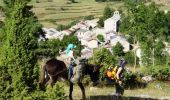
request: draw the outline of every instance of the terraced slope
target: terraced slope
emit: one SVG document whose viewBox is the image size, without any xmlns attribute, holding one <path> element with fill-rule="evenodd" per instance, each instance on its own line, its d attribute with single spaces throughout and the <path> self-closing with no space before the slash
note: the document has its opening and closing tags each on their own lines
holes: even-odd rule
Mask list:
<svg viewBox="0 0 170 100">
<path fill-rule="evenodd" d="M 36 3 L 36 0 L 34 0 L 30 3 L 34 6 L 33 10 L 38 17 L 39 19 L 45 27 L 57 27 L 58 24 L 67 24 L 72 21 L 77 19 L 81 19 L 86 16 L 91 15 L 95 15 L 93 16 L 98 17 L 102 15 L 104 7 L 107 5 L 110 5 L 113 9 L 117 9 L 124 4 L 122 2 L 102 3 L 98 3 L 93 0 L 74 0 L 78 2 L 79 3 L 69 3 L 68 0 L 53 0 L 52 2 L 48 2 L 48 0 L 39 0 L 40 2 L 41 3 Z"/>
</svg>

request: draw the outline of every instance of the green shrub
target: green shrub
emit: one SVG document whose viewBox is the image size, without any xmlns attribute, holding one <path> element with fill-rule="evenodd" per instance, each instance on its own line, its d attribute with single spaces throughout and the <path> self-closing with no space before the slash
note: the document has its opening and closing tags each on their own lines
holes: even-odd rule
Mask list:
<svg viewBox="0 0 170 100">
<path fill-rule="evenodd" d="M 101 34 L 97 35 L 97 39 L 101 42 L 104 42 L 104 38 L 103 35 L 99 35 Z"/>
<path fill-rule="evenodd" d="M 36 3 L 40 3 L 40 0 L 36 0 Z"/>
<path fill-rule="evenodd" d="M 90 20 L 94 19 L 94 15 L 87 15 L 89 16 L 85 16 L 84 19 L 85 20 Z"/>
<path fill-rule="evenodd" d="M 53 0 L 46 0 L 49 2 L 53 2 Z"/>
<path fill-rule="evenodd" d="M 75 20 L 71 22 L 67 25 L 58 24 L 60 25 L 58 25 L 57 30 L 63 31 L 62 30 L 68 29 L 73 26 L 76 25 L 79 21 L 80 20 Z"/>
<path fill-rule="evenodd" d="M 124 57 L 128 64 L 133 65 L 135 64 L 135 57 L 133 52 L 129 52 L 125 53 L 125 56 Z M 139 58 L 137 57 L 136 56 L 137 60 L 137 65 L 139 62 Z"/>
<path fill-rule="evenodd" d="M 44 91 L 40 91 L 40 90 L 35 91 L 29 95 L 25 95 L 24 98 L 24 100 L 65 100 L 66 98 L 64 91 L 64 90 L 63 86 L 56 84 L 53 86 L 53 89 L 51 86 L 47 86 L 45 93 Z"/>
<path fill-rule="evenodd" d="M 170 76 L 170 66 L 162 66 L 164 65 L 160 66 L 161 65 L 157 66 L 153 66 L 155 67 L 151 66 L 145 67 L 143 71 L 144 71 L 145 74 L 150 75 L 151 75 L 155 78 L 159 80 L 168 80 L 168 79 Z"/>
<path fill-rule="evenodd" d="M 90 62 L 97 65 L 103 65 L 101 69 L 100 67 L 100 73 L 101 71 L 100 77 L 102 80 L 105 76 L 105 74 L 106 68 L 107 70 L 110 65 L 114 65 L 116 62 L 115 58 L 114 57 L 111 53 L 110 51 L 105 48 L 100 48 L 102 49 L 98 49 L 94 50 L 93 56 L 94 57 L 90 58 Z"/>
<path fill-rule="evenodd" d="M 125 88 L 130 89 L 138 88 L 142 88 L 146 87 L 146 83 L 141 80 L 141 75 L 137 73 L 129 73 L 125 72 L 124 76 L 124 80 Z"/>
</svg>

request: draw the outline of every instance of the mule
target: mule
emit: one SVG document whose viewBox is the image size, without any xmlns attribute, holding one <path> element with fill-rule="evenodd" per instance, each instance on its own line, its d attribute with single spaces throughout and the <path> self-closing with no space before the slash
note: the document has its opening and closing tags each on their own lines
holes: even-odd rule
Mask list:
<svg viewBox="0 0 170 100">
<path fill-rule="evenodd" d="M 63 61 L 55 59 L 50 59 L 52 60 L 47 61 L 45 65 L 43 67 L 43 76 L 41 81 L 40 84 L 41 88 L 42 86 L 44 87 L 47 82 L 51 79 L 51 82 L 50 83 L 52 87 L 60 78 L 61 80 L 61 78 L 69 81 L 69 99 L 72 100 L 73 98 L 72 99 L 73 85 L 74 84 L 72 80 L 73 79 L 68 79 L 68 70 L 65 63 Z M 82 99 L 86 99 L 85 90 L 84 86 L 83 86 L 82 82 L 84 75 L 90 75 L 91 80 L 93 83 L 93 85 L 96 85 L 97 81 L 98 83 L 99 77 L 99 68 L 101 68 L 95 65 L 89 64 L 88 64 L 86 59 L 80 59 L 77 63 L 76 61 L 77 66 L 75 66 L 79 68 L 82 70 L 80 70 L 76 73 L 80 75 L 77 77 L 79 77 L 77 82 L 76 82 L 80 88 L 82 93 Z"/>
</svg>

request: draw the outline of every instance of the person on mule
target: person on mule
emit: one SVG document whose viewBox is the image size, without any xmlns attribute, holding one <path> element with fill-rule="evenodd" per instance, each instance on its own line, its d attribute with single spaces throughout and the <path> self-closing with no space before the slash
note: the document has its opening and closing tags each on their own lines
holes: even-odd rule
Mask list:
<svg viewBox="0 0 170 100">
<path fill-rule="evenodd" d="M 125 66 L 127 62 L 122 58 L 120 61 L 118 67 L 119 65 L 119 67 L 116 73 L 116 85 L 115 83 L 116 87 L 116 95 L 121 96 L 119 95 L 123 95 L 124 91 L 123 79 L 124 75 L 122 74 L 124 74 Z"/>
<path fill-rule="evenodd" d="M 68 72 L 68 77 L 70 80 L 73 74 L 73 70 L 75 62 L 74 48 L 76 48 L 76 45 L 72 44 L 70 44 L 67 46 L 66 53 L 68 57 L 69 65 L 68 69 L 69 73 Z"/>
</svg>

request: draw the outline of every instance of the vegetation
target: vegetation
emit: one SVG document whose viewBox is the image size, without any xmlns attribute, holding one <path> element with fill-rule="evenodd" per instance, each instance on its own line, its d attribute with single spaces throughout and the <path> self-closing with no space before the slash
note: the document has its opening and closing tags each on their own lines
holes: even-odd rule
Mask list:
<svg viewBox="0 0 170 100">
<path fill-rule="evenodd" d="M 64 36 L 63 40 L 61 41 L 58 39 L 43 41 L 38 42 L 38 32 L 42 26 L 38 20 L 39 19 L 42 23 L 48 21 L 53 24 L 58 25 L 58 30 L 63 30 L 68 28 L 78 22 L 77 20 L 72 22 L 68 24 L 69 21 L 75 19 L 80 19 L 84 18 L 86 20 L 92 19 L 100 16 L 99 24 L 102 28 L 104 24 L 103 21 L 112 16 L 113 10 L 108 6 L 105 5 L 108 3 L 95 3 L 88 0 L 76 3 L 74 0 L 71 0 L 72 4 L 66 4 L 65 0 L 60 1 L 60 6 L 53 5 L 59 3 L 57 0 L 45 0 L 47 1 L 33 0 L 37 3 L 34 6 L 34 10 L 38 17 L 37 18 L 31 10 L 32 6 L 29 4 L 30 0 L 4 0 L 3 12 L 4 10 L 5 20 L 2 22 L 0 21 L 0 90 L 0 99 L 29 99 L 27 100 L 38 99 L 42 100 L 45 99 L 52 99 L 65 100 L 65 94 L 64 87 L 56 84 L 53 88 L 47 87 L 44 92 L 38 89 L 39 68 L 37 63 L 38 57 L 54 57 L 59 55 L 59 50 L 64 50 L 70 42 L 77 46 L 76 51 L 76 55 L 80 56 L 80 52 L 83 47 L 80 45 L 80 41 L 74 36 Z M 164 51 L 165 47 L 164 42 L 170 41 L 170 35 L 169 37 L 170 27 L 170 12 L 165 13 L 162 11 L 153 3 L 146 5 L 140 0 L 126 0 L 127 11 L 126 15 L 121 22 L 121 32 L 128 36 L 130 41 L 132 44 L 140 46 L 142 50 L 142 63 L 144 67 L 142 74 L 136 73 L 125 73 L 125 87 L 129 89 L 138 87 L 140 84 L 142 88 L 147 85 L 140 80 L 143 74 L 150 75 L 159 80 L 168 80 L 170 76 L 170 59 Z M 119 57 L 123 56 L 126 60 L 130 66 L 133 65 L 137 65 L 138 59 L 133 51 L 125 53 L 123 51 L 123 47 L 119 42 L 112 49 L 112 53 L 108 50 L 104 48 L 96 49 L 94 50 L 94 54 L 90 61 L 95 64 L 104 66 L 101 69 L 101 79 L 103 79 L 105 70 L 111 65 L 116 65 Z M 157 91 L 163 94 L 157 94 L 161 96 L 165 94 L 169 96 L 168 92 L 170 88 L 169 86 L 165 86 L 165 83 L 156 82 L 150 84 L 154 86 L 147 87 L 153 91 L 151 92 L 155 91 L 155 85 L 160 84 L 163 89 Z M 125 93 L 125 95 L 130 96 L 136 95 L 135 93 L 144 93 L 139 90 L 132 94 Z M 96 37 L 102 42 L 104 41 L 104 37 L 99 35 Z M 59 24 L 60 20 L 65 21 L 68 25 L 63 24 Z M 49 6 L 44 8 L 43 2 L 44 2 Z M 105 0 L 94 0 L 100 2 L 105 2 Z M 101 16 L 104 7 L 105 7 L 103 15 Z M 42 7 L 44 12 L 39 11 Z M 114 5 L 113 3 L 109 2 L 110 5 Z M 87 11 L 91 13 L 83 13 Z M 131 93 L 133 91 L 126 90 Z M 114 0 L 106 0 L 109 1 L 116 1 Z M 109 93 L 114 91 L 110 90 Z M 145 91 L 148 91 L 145 87 Z M 51 14 L 47 14 L 47 12 Z"/>
<path fill-rule="evenodd" d="M 77 25 L 75 24 L 79 22 L 80 21 L 76 20 L 74 21 L 73 21 L 67 25 L 65 25 L 59 24 L 57 28 L 57 30 L 61 31 L 64 30 L 71 28 L 71 26 Z"/>
<path fill-rule="evenodd" d="M 6 88 L 1 88 L 2 92 L 1 93 L 6 90 L 7 94 L 11 92 L 11 97 L 13 93 L 13 98 L 18 98 L 20 93 L 26 89 L 26 90 L 30 90 L 35 89 L 37 78 L 38 80 L 38 72 L 37 59 L 35 54 L 34 51 L 37 47 L 37 40 L 36 36 L 37 29 L 41 28 L 41 26 L 36 18 L 33 13 L 29 11 L 31 8 L 31 6 L 27 6 L 28 1 L 10 1 L 4 0 L 4 1 L 6 5 L 5 7 L 6 19 L 4 23 L 5 25 L 2 32 L 3 32 L 5 38 L 3 42 L 3 45 L 1 49 L 2 50 L 1 54 L 1 58 L 0 66 L 3 80 L 2 79 L 1 86 Z M 10 96 L 6 97 L 6 95 L 3 95 L 0 97 L 5 98 L 10 98 Z M 2 75 L 4 74 L 5 76 Z"/>
<path fill-rule="evenodd" d="M 156 69 L 161 70 L 159 67 L 155 67 L 158 66 L 166 66 L 166 59 L 167 57 L 163 51 L 165 48 L 164 42 L 168 40 L 167 38 L 169 38 L 168 32 L 167 28 L 168 29 L 167 21 L 168 17 L 165 17 L 169 14 L 165 14 L 163 11 L 159 10 L 155 3 L 152 3 L 148 5 L 143 4 L 145 3 L 139 2 L 129 2 L 132 0 L 127 0 L 129 1 L 127 4 L 128 12 L 128 16 L 123 19 L 125 20 L 122 21 L 120 30 L 128 35 L 132 41 L 133 44 L 136 45 L 140 46 L 142 50 L 142 62 L 143 66 L 147 67 L 147 69 L 151 69 L 156 71 L 157 73 Z M 167 70 L 166 74 L 170 73 Z M 137 59 L 135 57 L 135 63 Z M 151 74 L 152 74 L 151 70 L 150 73 Z M 161 76 L 161 71 L 160 74 Z"/>
<path fill-rule="evenodd" d="M 104 38 L 102 34 L 101 36 L 100 33 L 97 37 L 97 38 L 100 42 L 104 42 Z"/>
<path fill-rule="evenodd" d="M 119 57 L 124 55 L 124 51 L 123 50 L 124 48 L 121 43 L 117 42 L 118 43 L 114 46 L 112 48 L 113 55 L 116 57 Z"/>
<path fill-rule="evenodd" d="M 31 12 L 31 10 L 32 6 L 30 6 L 26 5 L 31 1 L 29 0 L 16 0 L 18 1 L 10 0 L 4 0 L 5 5 L 4 7 L 5 15 L 6 18 L 4 22 L 4 26 L 1 32 L 2 35 L 3 33 L 4 38 L 2 42 L 2 46 L 0 49 L 0 76 L 1 80 L 0 85 L 0 98 L 3 99 L 24 99 L 24 97 L 27 97 L 30 92 L 36 91 L 38 82 L 39 72 L 39 68 L 37 62 L 38 58 L 37 58 L 35 50 L 36 50 L 38 46 L 37 33 L 41 26 L 33 12 Z M 56 88 L 58 92 L 57 93 L 59 94 L 55 95 L 50 95 L 50 97 L 55 96 L 55 98 L 63 98 L 63 92 L 60 92 L 60 88 Z M 48 95 L 50 94 L 45 94 Z"/>
<path fill-rule="evenodd" d="M 98 22 L 99 26 L 104 27 L 104 21 L 109 18 L 112 17 L 113 13 L 113 10 L 108 6 L 106 6 L 104 10 L 103 15 L 104 16 L 100 17 Z"/>
<path fill-rule="evenodd" d="M 104 78 L 104 74 L 106 70 L 109 66 L 114 65 L 116 64 L 116 60 L 109 50 L 108 50 L 105 48 L 100 48 L 102 49 L 98 49 L 94 50 L 94 52 L 93 56 L 90 60 L 90 62 L 91 62 L 98 65 L 103 65 L 103 66 L 100 71 L 101 73 L 101 79 Z"/>
<path fill-rule="evenodd" d="M 75 55 L 78 56 L 80 56 L 80 52 L 82 48 L 81 44 L 77 37 L 76 38 L 73 34 L 72 36 L 64 36 L 62 41 L 61 41 L 58 39 L 49 40 L 45 41 L 40 41 L 38 44 L 38 49 L 36 50 L 37 54 L 40 58 L 45 57 L 43 58 L 48 57 L 46 58 L 50 57 L 52 58 L 57 56 L 59 55 L 59 51 L 62 50 L 66 50 L 66 48 L 68 45 L 68 44 L 72 43 L 76 45 L 75 51 Z"/>
<path fill-rule="evenodd" d="M 89 16 L 85 16 L 84 19 L 85 20 L 90 20 L 94 19 L 94 15 L 87 15 Z"/>
<path fill-rule="evenodd" d="M 94 0 L 97 2 L 103 2 L 116 1 L 124 1 L 122 0 Z"/>
<path fill-rule="evenodd" d="M 72 3 L 71 1 L 67 0 L 53 0 L 53 2 L 47 2 L 47 0 L 38 0 L 41 2 L 37 3 L 36 4 L 36 0 L 32 0 L 32 2 L 30 4 L 34 5 L 33 10 L 43 26 L 46 27 L 50 28 L 51 27 L 55 27 L 55 28 L 59 25 L 67 25 L 74 20 L 80 20 L 87 16 L 91 15 L 93 14 L 95 19 L 101 16 L 103 12 L 104 7 L 108 4 L 106 3 L 100 3 L 96 2 L 93 0 L 75 0 L 76 3 Z M 114 3 L 113 2 L 108 5 L 113 8 L 117 8 L 123 4 L 122 2 L 118 2 Z M 48 8 L 53 8 L 50 10 L 46 9 Z M 51 20 L 55 20 L 53 22 L 49 21 Z"/>
</svg>

